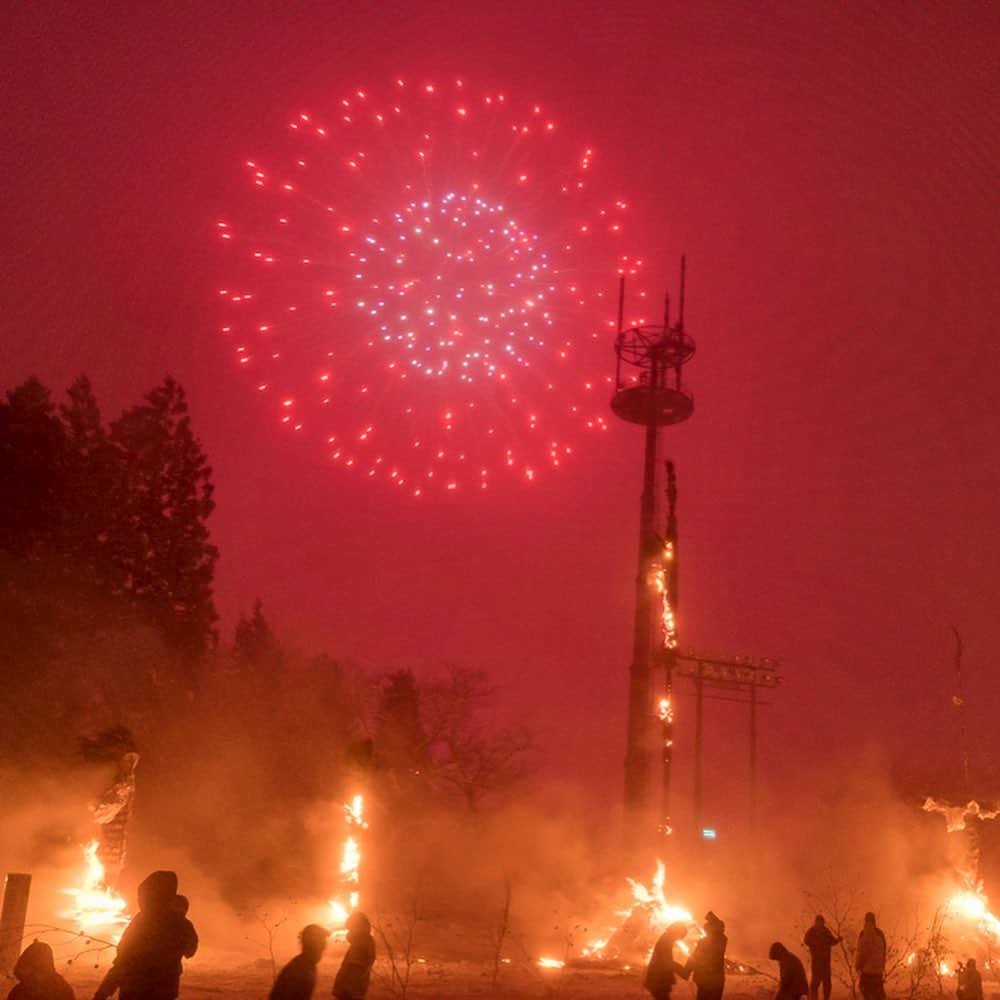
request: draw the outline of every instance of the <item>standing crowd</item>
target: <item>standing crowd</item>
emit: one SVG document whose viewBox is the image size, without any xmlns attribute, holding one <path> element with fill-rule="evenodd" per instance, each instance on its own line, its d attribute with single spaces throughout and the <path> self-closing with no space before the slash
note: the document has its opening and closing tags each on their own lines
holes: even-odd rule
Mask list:
<svg viewBox="0 0 1000 1000">
<path fill-rule="evenodd" d="M 693 980 L 697 990 L 697 1000 L 721 1000 L 725 982 L 725 954 L 727 942 L 724 923 L 711 911 L 706 915 L 702 936 L 684 963 L 675 961 L 674 948 L 688 934 L 688 924 L 672 923 L 657 940 L 645 973 L 643 984 L 654 1000 L 669 1000 L 678 977 Z M 822 990 L 823 1000 L 830 1000 L 832 985 L 832 949 L 843 940 L 831 932 L 822 915 L 817 915 L 813 924 L 806 932 L 803 942 L 810 955 L 811 974 L 808 978 L 802 961 L 781 942 L 772 943 L 768 957 L 778 963 L 778 987 L 774 1000 L 817 1000 Z M 858 939 L 854 957 L 854 966 L 863 1000 L 886 1000 L 885 977 L 888 947 L 885 935 L 877 925 L 874 913 L 867 912 Z M 973 958 L 958 969 L 958 1000 L 983 1000 L 982 980 Z"/>
<path fill-rule="evenodd" d="M 93 1000 L 108 1000 L 117 992 L 121 1000 L 177 1000 L 184 959 L 193 957 L 198 947 L 198 936 L 188 916 L 188 899 L 179 893 L 176 873 L 156 870 L 138 888 L 139 910 L 122 935 L 114 962 L 94 994 Z M 669 1000 L 678 977 L 694 981 L 698 1000 L 722 1000 L 725 983 L 727 937 L 724 922 L 712 911 L 706 913 L 702 936 L 684 963 L 675 961 L 675 947 L 688 935 L 687 923 L 671 923 L 656 941 L 642 983 L 655 1000 Z M 810 955 L 811 975 L 808 980 L 803 962 L 781 942 L 772 943 L 768 957 L 778 963 L 778 988 L 774 1000 L 820 1000 L 830 1000 L 832 985 L 831 966 L 832 948 L 841 942 L 819 914 L 802 940 Z M 346 921 L 348 948 L 333 983 L 334 1000 L 365 1000 L 376 954 L 370 921 L 364 914 L 356 911 Z M 72 988 L 56 970 L 51 946 L 38 940 L 24 949 L 13 970 L 17 982 L 6 1000 L 75 1000 Z M 301 952 L 281 969 L 271 989 L 268 1000 L 311 1000 L 317 981 L 317 967 L 326 947 L 329 932 L 318 925 L 308 925 L 299 936 Z M 872 912 L 868 912 L 858 939 L 853 961 L 864 1000 L 885 1000 L 887 941 Z M 982 979 L 973 958 L 958 968 L 958 1000 L 983 1000 Z"/>
</svg>

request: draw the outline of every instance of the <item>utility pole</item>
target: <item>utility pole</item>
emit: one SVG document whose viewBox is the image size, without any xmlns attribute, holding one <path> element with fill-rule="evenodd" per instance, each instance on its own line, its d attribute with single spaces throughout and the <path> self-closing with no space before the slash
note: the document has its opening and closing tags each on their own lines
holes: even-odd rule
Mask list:
<svg viewBox="0 0 1000 1000">
<path fill-rule="evenodd" d="M 20 954 L 27 914 L 31 882 L 31 875 L 26 873 L 8 873 L 4 880 L 2 904 L 0 911 L 0 974 L 12 975 L 15 963 Z"/>
<path fill-rule="evenodd" d="M 724 693 L 711 695 L 712 700 L 725 700 L 749 704 L 749 816 L 752 829 L 756 819 L 758 767 L 757 742 L 758 708 L 760 704 L 758 697 L 758 688 L 773 689 L 780 684 L 779 661 L 769 658 L 754 659 L 749 657 L 717 658 L 688 654 L 675 656 L 675 673 L 692 679 L 695 690 L 695 745 L 692 805 L 695 833 L 700 837 L 703 827 L 703 790 L 704 714 L 705 688 Z"/>
<path fill-rule="evenodd" d="M 696 666 L 695 681 L 695 695 L 696 699 L 695 716 L 695 743 L 693 793 L 693 818 L 695 835 L 700 837 L 703 827 L 703 747 L 704 743 L 703 722 L 704 680 L 700 661 Z"/>
<path fill-rule="evenodd" d="M 956 709 L 959 721 L 959 743 L 962 760 L 963 794 L 971 797 L 971 790 L 966 720 L 966 711 L 963 686 L 962 663 L 964 645 L 958 627 L 952 624 L 951 628 L 955 641 L 954 665 L 955 669 L 955 691 L 952 697 L 952 704 Z"/>
<path fill-rule="evenodd" d="M 750 684 L 750 693 L 749 697 L 750 709 L 749 748 L 749 770 L 750 774 L 749 787 L 749 808 L 751 833 L 755 834 L 757 821 L 757 699 L 758 679 L 755 671 Z"/>
</svg>

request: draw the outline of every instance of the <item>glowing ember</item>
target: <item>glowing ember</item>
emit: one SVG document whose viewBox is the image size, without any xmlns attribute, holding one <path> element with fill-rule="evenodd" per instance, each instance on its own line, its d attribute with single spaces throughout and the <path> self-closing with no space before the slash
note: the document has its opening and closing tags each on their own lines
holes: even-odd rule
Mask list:
<svg viewBox="0 0 1000 1000">
<path fill-rule="evenodd" d="M 362 857 L 360 843 L 360 832 L 369 827 L 364 817 L 364 797 L 357 793 L 344 807 L 344 815 L 348 830 L 348 834 L 343 844 L 339 871 L 340 875 L 341 892 L 329 904 L 329 919 L 334 929 L 342 929 L 351 913 L 358 908 L 360 901 L 360 872 Z"/>
<path fill-rule="evenodd" d="M 82 883 L 78 888 L 68 888 L 61 891 L 74 899 L 73 907 L 61 912 L 60 916 L 74 921 L 81 935 L 103 937 L 117 944 L 125 925 L 130 921 L 126 911 L 126 902 L 107 885 L 105 869 L 98 857 L 99 842 L 94 839 L 83 848 L 85 867 Z"/>
<path fill-rule="evenodd" d="M 529 485 L 572 459 L 581 435 L 606 431 L 610 339 L 616 328 L 613 291 L 616 274 L 636 274 L 643 265 L 626 243 L 629 208 L 613 177 L 616 161 L 580 144 L 535 102 L 475 90 L 461 81 L 396 81 L 387 87 L 356 90 L 316 111 L 296 112 L 266 154 L 244 162 L 245 182 L 237 214 L 214 222 L 229 277 L 217 290 L 223 313 L 220 333 L 232 344 L 236 362 L 287 429 L 308 436 L 333 464 L 418 497 L 432 491 L 448 497 L 491 489 L 501 480 Z M 648 319 L 638 312 L 626 320 L 631 325 Z"/>
<path fill-rule="evenodd" d="M 564 967 L 566 963 L 564 961 L 550 957 L 546 957 L 542 956 L 537 962 L 538 966 L 542 968 L 555 969 L 559 969 Z"/>
</svg>

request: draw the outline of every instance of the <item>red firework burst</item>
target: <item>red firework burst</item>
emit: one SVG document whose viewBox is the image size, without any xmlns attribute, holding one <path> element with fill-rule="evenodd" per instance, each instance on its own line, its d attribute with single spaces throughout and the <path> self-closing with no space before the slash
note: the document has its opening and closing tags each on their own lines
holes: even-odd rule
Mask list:
<svg viewBox="0 0 1000 1000">
<path fill-rule="evenodd" d="M 360 88 L 325 111 L 295 114 L 279 152 L 245 162 L 249 194 L 242 213 L 215 225 L 228 250 L 231 276 L 218 292 L 227 312 L 222 329 L 259 391 L 274 398 L 281 420 L 290 430 L 314 434 L 333 463 L 419 496 L 433 489 L 454 492 L 486 489 L 506 479 L 529 483 L 571 458 L 581 431 L 605 430 L 615 316 L 615 274 L 634 274 L 642 263 L 623 248 L 627 200 L 598 186 L 595 149 L 571 141 L 538 104 L 522 105 L 504 93 L 473 94 L 464 82 L 412 84 L 398 79 L 380 95 Z"/>
</svg>

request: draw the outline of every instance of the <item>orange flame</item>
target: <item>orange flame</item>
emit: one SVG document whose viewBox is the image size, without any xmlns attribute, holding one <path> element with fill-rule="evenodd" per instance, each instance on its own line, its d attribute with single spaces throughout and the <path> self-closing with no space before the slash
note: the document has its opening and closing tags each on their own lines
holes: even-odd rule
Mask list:
<svg viewBox="0 0 1000 1000">
<path fill-rule="evenodd" d="M 674 559 L 674 550 L 672 541 L 666 541 L 659 561 L 653 571 L 653 583 L 661 597 L 661 619 L 660 623 L 663 635 L 663 642 L 664 648 L 669 650 L 676 649 L 678 640 L 676 622 L 671 602 L 668 585 L 668 564 Z"/>
<path fill-rule="evenodd" d="M 668 900 L 665 895 L 665 867 L 663 861 L 657 860 L 655 875 L 648 886 L 634 879 L 627 879 L 632 895 L 631 907 L 616 914 L 620 921 L 617 926 L 609 928 L 606 936 L 589 942 L 582 952 L 584 957 L 599 960 L 616 959 L 620 957 L 620 950 L 616 945 L 616 939 L 625 927 L 644 923 L 653 939 L 645 942 L 646 950 L 651 951 L 655 939 L 671 924 L 679 922 L 690 925 L 696 935 L 694 918 L 688 909 Z M 687 945 L 681 940 L 677 945 L 685 954 L 688 950 Z M 637 920 L 641 915 L 645 921 Z"/>
<path fill-rule="evenodd" d="M 117 944 L 124 927 L 129 921 L 125 900 L 106 884 L 106 871 L 98 856 L 99 842 L 94 839 L 83 848 L 85 867 L 81 885 L 76 888 L 65 888 L 62 893 L 73 898 L 74 906 L 61 912 L 60 916 L 75 921 L 81 935 L 107 937 L 112 943 Z"/>
<path fill-rule="evenodd" d="M 965 917 L 976 922 L 981 932 L 996 938 L 1000 938 L 1000 920 L 988 908 L 988 900 L 984 893 L 968 890 L 956 894 L 949 900 L 948 909 L 950 913 Z"/>
<path fill-rule="evenodd" d="M 659 934 L 671 924 L 677 922 L 693 924 L 695 919 L 687 909 L 667 901 L 664 894 L 665 878 L 665 867 L 663 862 L 658 859 L 655 875 L 649 887 L 632 879 L 627 880 L 631 886 L 635 905 L 652 906 L 652 921 Z"/>
<path fill-rule="evenodd" d="M 350 801 L 343 806 L 345 819 L 348 829 L 348 834 L 342 847 L 339 871 L 342 890 L 329 904 L 329 915 L 330 921 L 335 929 L 343 929 L 351 912 L 357 909 L 360 903 L 360 873 L 362 858 L 359 833 L 369 827 L 364 817 L 364 796 L 356 793 Z"/>
</svg>

